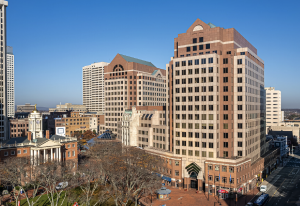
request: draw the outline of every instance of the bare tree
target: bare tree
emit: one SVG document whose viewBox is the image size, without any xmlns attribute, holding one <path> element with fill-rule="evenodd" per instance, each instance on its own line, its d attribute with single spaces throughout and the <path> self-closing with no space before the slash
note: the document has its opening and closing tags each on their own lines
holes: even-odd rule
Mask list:
<svg viewBox="0 0 300 206">
<path fill-rule="evenodd" d="M 48 200 L 51 206 L 58 206 L 59 204 L 60 199 L 61 201 L 60 205 L 63 205 L 64 202 L 66 197 L 66 193 L 62 195 L 65 190 L 69 187 L 70 187 L 70 184 L 64 185 L 62 188 L 58 189 L 56 188 L 57 186 L 60 182 L 67 183 L 71 180 L 72 180 L 74 174 L 75 164 L 73 161 L 69 161 L 63 162 L 54 161 L 52 162 L 47 162 L 39 166 L 37 171 L 42 184 L 40 185 L 45 189 L 48 199 Z"/>
<path fill-rule="evenodd" d="M 152 155 L 143 150 L 131 147 L 124 147 L 121 143 L 110 141 L 99 141 L 90 147 L 88 156 L 92 159 L 97 159 L 101 167 L 102 174 L 106 175 L 108 179 L 109 194 L 113 198 L 116 205 L 127 205 L 129 200 L 133 200 L 137 206 L 137 200 L 150 192 L 146 189 L 150 186 L 158 188 L 161 186 L 158 177 L 153 174 L 160 162 Z"/>
<path fill-rule="evenodd" d="M 18 205 L 18 201 L 20 196 L 22 186 L 25 182 L 25 178 L 28 174 L 24 174 L 24 169 L 22 168 L 26 168 L 28 164 L 28 161 L 24 158 L 9 158 L 4 160 L 1 164 L 0 171 L 0 178 L 3 185 L 7 187 L 12 187 L 12 191 L 16 206 Z M 19 189 L 16 188 L 18 187 Z"/>
<path fill-rule="evenodd" d="M 77 182 L 82 192 L 82 196 L 81 194 L 80 199 L 81 204 L 88 206 L 96 206 L 97 204 L 105 202 L 108 198 L 106 184 L 105 186 L 106 181 L 105 180 L 101 174 L 102 168 L 101 169 L 101 164 L 98 164 L 97 160 L 91 160 L 91 159 L 79 165 L 78 171 L 76 176 Z"/>
</svg>

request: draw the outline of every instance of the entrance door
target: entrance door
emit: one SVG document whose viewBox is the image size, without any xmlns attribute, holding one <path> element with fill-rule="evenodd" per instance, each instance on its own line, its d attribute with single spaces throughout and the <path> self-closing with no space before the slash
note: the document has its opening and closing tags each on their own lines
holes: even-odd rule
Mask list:
<svg viewBox="0 0 300 206">
<path fill-rule="evenodd" d="M 196 180 L 191 180 L 191 188 L 193 188 L 197 189 L 198 187 L 198 181 Z"/>
</svg>

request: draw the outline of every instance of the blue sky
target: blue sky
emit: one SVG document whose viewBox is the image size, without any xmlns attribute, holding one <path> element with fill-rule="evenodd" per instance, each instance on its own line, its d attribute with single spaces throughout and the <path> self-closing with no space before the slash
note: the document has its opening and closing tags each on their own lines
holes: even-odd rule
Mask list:
<svg viewBox="0 0 300 206">
<path fill-rule="evenodd" d="M 265 86 L 271 86 L 282 91 L 282 108 L 300 108 L 300 86 L 299 82 L 300 70 L 298 61 L 300 57 L 299 25 L 300 15 L 299 11 L 300 1 L 223 1 L 143 1 L 65 0 L 56 1 L 36 0 L 8 0 L 9 4 L 7 8 L 7 43 L 14 48 L 15 60 L 15 93 L 16 105 L 27 103 L 36 104 L 41 107 L 52 107 L 60 103 L 82 104 L 82 67 L 89 64 L 102 61 L 109 62 L 119 53 L 149 61 L 157 67 L 165 69 L 165 66 L 173 55 L 173 42 L 177 34 L 186 32 L 190 25 L 198 18 L 207 23 L 211 22 L 217 26 L 228 28 L 234 28 L 256 47 L 259 55 L 265 62 Z"/>
</svg>

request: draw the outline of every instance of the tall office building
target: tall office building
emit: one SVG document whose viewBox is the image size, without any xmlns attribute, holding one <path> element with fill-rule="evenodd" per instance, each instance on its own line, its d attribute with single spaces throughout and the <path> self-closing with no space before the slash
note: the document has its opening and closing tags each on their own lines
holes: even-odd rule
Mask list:
<svg viewBox="0 0 300 206">
<path fill-rule="evenodd" d="M 9 46 L 7 46 L 7 116 L 10 117 L 14 117 L 15 113 L 15 101 L 14 84 L 14 61 L 13 48 Z"/>
<path fill-rule="evenodd" d="M 7 112 L 8 114 L 7 107 L 7 75 L 6 46 L 6 7 L 8 6 L 8 2 L 4 0 L 0 0 L 0 6 L 1 32 L 1 36 L 0 43 L 1 41 L 0 60 L 0 139 L 3 140 L 7 139 L 9 134 L 8 129 L 8 125 Z"/>
<path fill-rule="evenodd" d="M 127 109 L 130 109 L 134 106 L 146 107 L 147 106 L 165 106 L 166 102 L 166 71 L 161 69 L 157 68 L 150 62 L 119 54 L 118 53 L 109 65 L 104 67 L 105 97 L 105 120 L 106 128 L 115 133 L 120 129 L 119 134 L 122 134 L 121 127 L 117 124 L 121 124 L 123 112 Z M 122 138 L 119 135 L 118 138 Z"/>
<path fill-rule="evenodd" d="M 235 187 L 248 184 L 249 180 L 255 179 L 255 173 L 261 171 L 262 163 L 253 164 L 266 152 L 265 144 L 265 101 L 264 78 L 264 62 L 257 54 L 257 49 L 233 28 L 225 29 L 197 19 L 185 33 L 180 34 L 174 40 L 174 56 L 167 66 L 169 89 L 169 112 L 168 116 L 169 125 L 170 149 L 176 157 L 182 157 L 182 170 L 180 174 L 184 179 L 184 186 L 202 189 L 202 182 L 205 181 L 205 185 L 211 189 L 216 189 L 215 181 L 209 182 L 207 171 L 216 168 L 208 173 L 214 177 L 219 177 L 219 169 L 224 164 L 224 169 L 220 169 L 222 178 L 224 177 L 224 187 L 229 187 L 229 178 L 230 168 L 239 170 L 238 174 L 232 174 L 232 179 L 236 180 Z M 237 168 L 237 164 L 249 170 Z"/>
<path fill-rule="evenodd" d="M 110 63 L 102 62 L 98 62 L 100 63 L 96 63 L 83 67 L 83 105 L 87 108 L 89 112 L 104 112 L 105 108 L 104 97 L 104 66 L 110 65 L 108 64 Z"/>
<path fill-rule="evenodd" d="M 279 123 L 282 122 L 284 117 L 283 114 L 281 110 L 281 91 L 277 90 L 276 91 L 274 87 L 267 87 L 265 88 L 266 92 L 266 129 L 268 130 L 269 127 L 274 126 L 279 126 Z"/>
</svg>

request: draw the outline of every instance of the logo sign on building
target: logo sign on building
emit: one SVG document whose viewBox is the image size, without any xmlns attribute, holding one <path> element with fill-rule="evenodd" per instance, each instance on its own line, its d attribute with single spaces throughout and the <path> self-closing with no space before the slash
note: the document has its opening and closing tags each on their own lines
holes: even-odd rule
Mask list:
<svg viewBox="0 0 300 206">
<path fill-rule="evenodd" d="M 65 136 L 65 127 L 56 127 L 56 135 Z"/>
</svg>

